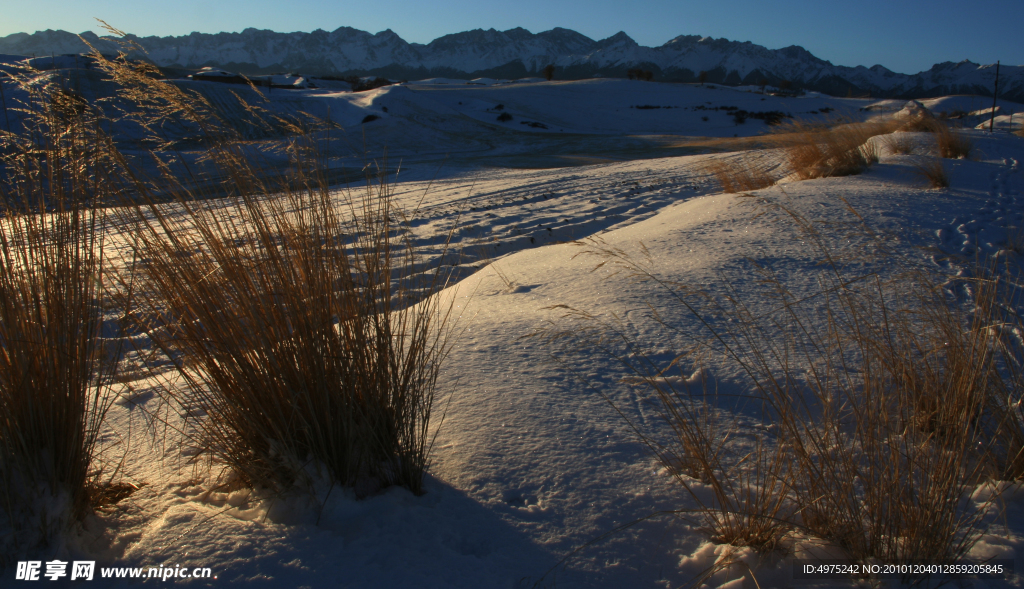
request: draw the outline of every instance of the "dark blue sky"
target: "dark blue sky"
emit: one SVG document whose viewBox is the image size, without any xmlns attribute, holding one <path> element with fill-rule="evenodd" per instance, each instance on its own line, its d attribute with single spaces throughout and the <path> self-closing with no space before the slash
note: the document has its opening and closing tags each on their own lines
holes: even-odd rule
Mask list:
<svg viewBox="0 0 1024 589">
<path fill-rule="evenodd" d="M 390 28 L 407 41 L 425 43 L 442 35 L 477 28 L 504 30 L 520 26 L 536 33 L 556 27 L 570 28 L 597 40 L 623 30 L 642 45 L 657 46 L 678 35 L 693 34 L 753 42 L 773 49 L 799 44 L 820 58 L 846 66 L 881 64 L 897 72 L 916 73 L 939 62 L 969 60 L 984 64 L 999 60 L 1008 65 L 1024 65 L 1024 0 L 927 1 L 887 0 L 838 2 L 831 0 L 725 0 L 698 2 L 687 0 L 506 0 L 502 1 L 450 0 L 444 3 L 415 0 L 375 0 L 367 3 L 344 0 L 182 0 L 178 2 L 154 2 L 150 0 L 37 0 L 6 3 L 0 23 L 0 36 L 46 29 L 101 32 L 93 20 L 95 16 L 131 33 L 142 35 L 180 35 L 195 31 L 213 33 L 254 27 L 282 32 L 305 31 L 349 26 L 373 33 Z"/>
</svg>

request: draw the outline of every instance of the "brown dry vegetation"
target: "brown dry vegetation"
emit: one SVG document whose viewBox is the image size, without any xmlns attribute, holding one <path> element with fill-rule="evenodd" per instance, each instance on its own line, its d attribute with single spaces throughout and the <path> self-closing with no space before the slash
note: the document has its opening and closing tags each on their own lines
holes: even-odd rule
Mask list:
<svg viewBox="0 0 1024 589">
<path fill-rule="evenodd" d="M 873 136 L 890 133 L 894 127 L 893 121 L 856 123 L 858 122 L 810 123 L 794 121 L 779 126 L 774 135 L 774 145 L 784 149 L 789 167 L 800 179 L 808 179 L 852 175 L 859 173 L 872 163 L 877 162 L 878 154 L 867 142 Z"/>
<path fill-rule="evenodd" d="M 969 159 L 973 148 L 973 144 L 969 137 L 961 132 L 950 129 L 947 125 L 939 123 L 934 130 L 936 137 L 937 146 L 940 157 L 951 159 Z"/>
<path fill-rule="evenodd" d="M 294 129 L 288 149 L 293 168 L 283 176 L 269 173 L 261 158 L 226 126 L 207 114 L 213 110 L 198 96 L 158 83 L 126 64 L 101 60 L 100 65 L 137 97 L 139 117 L 160 115 L 189 120 L 206 133 L 210 147 L 203 163 L 217 177 L 229 178 L 230 194 L 225 200 L 211 201 L 203 185 L 172 171 L 173 160 L 161 161 L 158 174 L 149 178 L 134 170 L 130 186 L 137 200 L 116 209 L 120 222 L 130 230 L 133 264 L 118 276 L 120 299 L 137 325 L 175 364 L 187 387 L 167 391 L 175 402 L 204 417 L 194 420 L 194 445 L 247 484 L 282 492 L 307 485 L 312 469 L 363 494 L 395 484 L 420 493 L 430 447 L 429 429 L 437 375 L 449 348 L 448 311 L 429 296 L 446 286 L 442 270 L 419 274 L 412 246 L 402 240 L 399 223 L 403 213 L 394 206 L 384 161 L 362 191 L 331 191 L 316 133 L 326 128 L 315 121 L 275 121 L 276 126 Z M 155 194 L 173 206 L 155 206 Z"/>
<path fill-rule="evenodd" d="M 908 121 L 840 122 L 816 124 L 794 121 L 778 126 L 771 134 L 760 138 L 764 147 L 781 148 L 784 153 L 788 170 L 801 180 L 857 174 L 879 160 L 881 146 L 895 154 L 911 154 L 915 148 L 912 140 L 899 131 L 926 131 L 935 134 L 939 155 L 944 158 L 969 158 L 973 146 L 968 136 L 929 116 L 917 116 Z M 777 180 L 748 158 L 741 157 L 728 160 L 715 160 L 706 170 L 716 178 L 726 192 L 732 193 L 759 189 L 773 185 Z M 934 187 L 948 186 L 948 180 L 940 164 L 918 165 L 918 171 Z M 885 135 L 879 142 L 868 141 L 874 136 Z"/>
<path fill-rule="evenodd" d="M 783 150 L 785 161 L 784 169 L 802 180 L 856 174 L 879 160 L 878 146 L 868 140 L 875 136 L 891 133 L 898 123 L 891 121 L 856 123 L 852 122 L 810 123 L 795 121 L 779 125 L 768 135 L 759 137 L 752 143 L 748 141 L 744 146 L 756 145 L 765 148 L 775 148 Z M 725 192 L 732 193 L 761 189 L 774 185 L 778 179 L 748 157 L 742 156 L 716 160 L 707 166 L 707 172 L 714 176 Z"/>
<path fill-rule="evenodd" d="M 948 188 L 950 184 L 948 175 L 941 159 L 930 159 L 915 165 L 915 172 L 925 180 L 930 188 Z"/>
<path fill-rule="evenodd" d="M 299 188 L 261 184 L 259 172 L 231 161 L 241 196 L 213 204 L 196 202 L 196 194 L 183 185 L 176 197 L 185 214 L 177 217 L 148 206 L 121 210 L 135 235 L 134 255 L 145 262 L 120 281 L 124 288 L 134 279 L 138 293 L 132 316 L 175 363 L 188 384 L 187 391 L 171 391 L 181 405 L 196 408 L 207 417 L 194 423 L 200 434 L 193 442 L 229 468 L 247 484 L 282 491 L 307 483 L 306 465 L 324 469 L 329 480 L 367 492 L 394 484 L 420 492 L 430 441 L 428 431 L 438 370 L 447 351 L 446 314 L 431 299 L 415 307 L 416 302 L 444 286 L 442 273 L 416 277 L 413 252 L 395 240 L 397 229 L 390 219 L 397 216 L 384 177 L 360 195 L 339 203 L 308 169 L 299 171 Z"/>
<path fill-rule="evenodd" d="M 707 167 L 707 172 L 713 175 L 726 193 L 735 193 L 756 190 L 772 186 L 777 182 L 771 175 L 756 164 L 741 156 L 727 160 L 717 159 L 712 161 Z"/>
<path fill-rule="evenodd" d="M 946 123 L 938 120 L 928 111 L 924 110 L 920 110 L 901 123 L 898 130 L 909 132 L 935 132 L 940 126 L 947 127 Z"/>
<path fill-rule="evenodd" d="M 0 273 L 0 527 L 11 534 L 0 538 L 0 568 L 8 557 L 45 548 L 53 536 L 89 511 L 90 493 L 104 475 L 98 446 L 101 424 L 114 397 L 107 386 L 118 350 L 105 348 L 100 338 L 106 302 L 102 286 L 105 279 L 98 228 L 104 223 L 104 212 L 94 206 L 104 190 L 104 174 L 96 166 L 103 139 L 94 120 L 56 86 L 44 84 L 33 87 L 22 107 L 26 132 L 18 137 L 8 135 L 0 138 Z"/>
</svg>

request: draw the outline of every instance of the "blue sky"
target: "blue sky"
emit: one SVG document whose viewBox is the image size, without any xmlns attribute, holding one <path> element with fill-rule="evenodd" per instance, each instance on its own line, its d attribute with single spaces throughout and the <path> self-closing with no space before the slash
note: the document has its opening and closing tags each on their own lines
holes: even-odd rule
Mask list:
<svg viewBox="0 0 1024 589">
<path fill-rule="evenodd" d="M 62 29 L 77 33 L 87 30 L 100 31 L 93 18 L 100 17 L 119 28 L 138 35 L 181 35 L 193 32 L 238 31 L 250 27 L 286 32 L 349 26 L 374 33 L 389 28 L 408 41 L 426 43 L 442 35 L 477 28 L 504 30 L 521 26 L 535 33 L 557 27 L 569 28 L 598 40 L 622 30 L 642 45 L 657 46 L 680 34 L 695 34 L 752 42 L 774 49 L 796 44 L 835 64 L 852 66 L 881 64 L 897 72 L 915 73 L 939 62 L 969 60 L 984 64 L 999 60 L 1008 65 L 1024 65 L 1024 0 L 885 0 L 859 0 L 851 3 L 828 0 L 723 0 L 696 2 L 689 0 L 507 0 L 501 1 L 449 0 L 444 3 L 418 0 L 382 0 L 355 2 L 344 0 L 181 0 L 177 2 L 154 2 L 150 0 L 35 0 L 31 2 L 8 0 L 0 18 L 0 36 L 46 29 Z"/>
</svg>

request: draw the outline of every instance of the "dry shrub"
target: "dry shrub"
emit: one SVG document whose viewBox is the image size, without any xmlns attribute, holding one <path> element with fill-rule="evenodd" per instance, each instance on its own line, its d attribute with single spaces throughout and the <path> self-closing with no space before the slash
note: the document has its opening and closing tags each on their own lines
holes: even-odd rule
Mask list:
<svg viewBox="0 0 1024 589">
<path fill-rule="evenodd" d="M 430 297 L 445 285 L 440 271 L 417 276 L 412 249 L 401 244 L 391 219 L 398 216 L 385 178 L 340 205 L 311 169 L 302 171 L 303 188 L 269 187 L 244 159 L 227 160 L 241 195 L 226 202 L 201 203 L 184 187 L 177 204 L 184 214 L 176 217 L 153 205 L 131 209 L 135 256 L 145 260 L 134 276 L 140 295 L 133 316 L 176 365 L 189 387 L 172 393 L 182 405 L 199 411 L 197 446 L 229 466 L 247 484 L 283 492 L 308 483 L 306 467 L 325 468 L 328 480 L 368 493 L 395 484 L 420 493 L 430 445 L 428 431 L 439 367 L 448 350 L 446 309 Z"/>
<path fill-rule="evenodd" d="M 973 143 L 969 137 L 962 132 L 954 131 L 944 124 L 939 124 L 934 131 L 936 136 L 937 146 L 940 157 L 951 159 L 969 159 L 973 148 Z"/>
<path fill-rule="evenodd" d="M 950 185 L 948 175 L 943 164 L 941 159 L 930 159 L 926 161 L 915 164 L 915 172 L 925 180 L 930 188 L 948 188 Z"/>
<path fill-rule="evenodd" d="M 822 277 L 818 309 L 804 308 L 772 272 L 762 268 L 762 276 L 783 309 L 773 317 L 757 317 L 737 298 L 721 310 L 743 321 L 737 329 L 719 334 L 733 360 L 741 365 L 754 384 L 757 397 L 766 401 L 768 421 L 780 427 L 779 443 L 787 447 L 793 468 L 789 479 L 800 527 L 839 546 L 854 560 L 872 557 L 892 562 L 904 558 L 950 563 L 963 557 L 977 538 L 979 513 L 961 509 L 964 486 L 977 483 L 985 471 L 976 450 L 981 433 L 961 426 L 978 416 L 989 391 L 984 382 L 991 374 L 984 345 L 978 345 L 978 330 L 964 329 L 964 317 L 951 309 L 942 291 L 926 275 L 902 276 L 890 283 L 871 276 L 859 284 L 835 265 Z M 825 327 L 817 331 L 811 324 L 824 311 Z M 900 292 L 902 284 L 914 284 L 912 292 Z"/>
<path fill-rule="evenodd" d="M 775 185 L 776 180 L 760 166 L 742 157 L 725 160 L 715 160 L 708 165 L 707 171 L 715 177 L 722 187 L 723 191 L 727 193 L 734 193 L 758 190 Z"/>
<path fill-rule="evenodd" d="M 281 493 L 311 485 L 315 473 L 364 495 L 394 484 L 421 493 L 431 440 L 429 430 L 438 371 L 449 349 L 449 309 L 432 296 L 446 285 L 443 272 L 419 269 L 412 245 L 402 239 L 401 212 L 394 204 L 384 161 L 379 174 L 368 176 L 365 191 L 331 190 L 319 139 L 329 126 L 312 121 L 277 121 L 278 127 L 291 123 L 294 134 L 287 147 L 291 169 L 280 175 L 228 125 L 217 119 L 199 97 L 155 81 L 130 64 L 96 57 L 100 67 L 125 88 L 122 97 L 131 97 L 140 123 L 159 129 L 162 117 L 188 122 L 203 133 L 201 143 L 210 146 L 195 171 L 168 152 L 153 151 L 151 167 L 135 166 L 112 146 L 109 156 L 120 165 L 124 193 L 132 197 L 115 210 L 129 238 L 125 270 L 119 275 L 120 301 L 135 323 L 174 364 L 185 385 L 167 392 L 189 418 L 190 435 L 199 454 L 227 467 L 244 484 Z M 225 179 L 218 186 L 202 178 Z"/>
<path fill-rule="evenodd" d="M 893 122 L 837 122 L 821 124 L 796 121 L 780 125 L 773 133 L 773 144 L 784 149 L 790 169 L 801 179 L 809 179 L 850 175 L 860 173 L 870 164 L 879 161 L 875 146 L 867 143 L 871 137 L 892 132 Z"/>
<path fill-rule="evenodd" d="M 90 489 L 100 477 L 98 442 L 101 424 L 113 399 L 108 384 L 117 350 L 105 350 L 100 336 L 105 305 L 101 231 L 105 214 L 94 206 L 106 189 L 97 148 L 102 139 L 93 116 L 55 84 L 38 84 L 24 92 L 26 97 L 18 106 L 22 132 L 0 138 L 0 284 L 0 519 L 0 565 L 19 554 L 38 554 L 90 510 Z"/>
<path fill-rule="evenodd" d="M 922 108 L 916 111 L 899 126 L 899 131 L 910 132 L 933 132 L 941 126 L 947 126 L 944 122 L 937 120 L 930 112 Z"/>
<path fill-rule="evenodd" d="M 801 407 L 791 392 L 777 387 L 767 366 L 757 364 L 760 392 L 768 396 L 784 428 L 797 465 L 794 487 L 803 526 L 816 535 L 834 542 L 854 558 L 904 559 L 952 562 L 962 559 L 978 536 L 981 513 L 961 507 L 965 487 L 977 484 L 992 471 L 980 448 L 993 448 L 993 432 L 967 426 L 985 419 L 985 404 L 998 390 L 988 318 L 957 308 L 934 278 L 916 272 L 895 279 L 912 286 L 905 291 L 899 282 L 884 282 L 872 276 L 862 288 L 849 288 L 850 278 L 838 272 L 826 278 L 828 314 L 828 340 L 807 342 L 825 353 L 811 361 L 808 376 L 801 384 L 809 389 L 811 402 Z M 801 315 L 787 311 L 794 319 Z"/>
<path fill-rule="evenodd" d="M 648 257 L 643 263 L 595 239 L 581 245 L 603 265 L 619 266 L 640 280 L 658 285 L 710 332 L 703 354 L 715 353 L 739 367 L 749 377 L 752 404 L 763 407 L 762 419 L 775 433 L 758 433 L 754 451 L 730 448 L 723 422 L 711 408 L 720 402 L 706 387 L 703 400 L 664 375 L 691 360 L 683 355 L 664 367 L 644 355 L 645 344 L 628 337 L 621 325 L 605 323 L 585 312 L 566 307 L 567 316 L 583 326 L 548 335 L 568 343 L 560 353 L 597 347 L 640 375 L 671 429 L 671 440 L 660 441 L 631 421 L 631 425 L 686 491 L 699 502 L 701 519 L 714 541 L 772 549 L 790 528 L 799 528 L 842 548 L 851 559 L 908 560 L 948 563 L 962 560 L 980 535 L 985 511 L 964 502 L 966 492 L 987 478 L 1018 478 L 1024 465 L 1024 420 L 1017 408 L 1023 396 L 1021 318 L 1011 310 L 1020 303 L 1018 293 L 985 268 L 950 288 L 967 296 L 956 298 L 941 277 L 912 267 L 887 279 L 875 274 L 847 274 L 869 254 L 887 263 L 900 262 L 883 238 L 862 227 L 857 239 L 870 238 L 870 251 L 848 252 L 849 259 L 832 250 L 820 228 L 788 209 L 766 201 L 764 212 L 794 221 L 802 237 L 821 251 L 824 268 L 815 297 L 798 296 L 769 268 L 757 268 L 771 312 L 758 312 L 726 283 L 726 294 L 719 298 L 656 275 Z M 670 331 L 679 329 L 657 312 L 651 318 Z M 712 486 L 715 502 L 701 499 L 705 486 Z M 625 354 L 611 342 L 625 342 Z"/>
</svg>

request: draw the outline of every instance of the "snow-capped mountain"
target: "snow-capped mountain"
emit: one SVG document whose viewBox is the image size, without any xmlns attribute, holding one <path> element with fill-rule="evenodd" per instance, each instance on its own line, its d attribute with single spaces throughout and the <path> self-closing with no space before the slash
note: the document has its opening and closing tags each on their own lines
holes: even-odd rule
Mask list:
<svg viewBox="0 0 1024 589">
<path fill-rule="evenodd" d="M 444 36 L 425 44 L 408 43 L 389 29 L 375 34 L 342 26 L 334 31 L 280 33 L 249 28 L 240 33 L 194 34 L 173 37 L 132 37 L 158 66 L 190 68 L 217 66 L 252 74 L 297 71 L 318 75 L 357 73 L 402 78 L 443 76 L 454 77 L 519 77 L 536 74 L 548 64 L 555 64 L 557 78 L 570 79 L 597 76 L 625 76 L 628 69 L 641 68 L 654 72 L 656 81 L 695 81 L 700 71 L 707 72 L 707 82 L 731 84 L 777 83 L 785 79 L 800 87 L 836 94 L 912 97 L 925 97 L 957 93 L 992 94 L 996 67 L 968 62 L 937 64 L 927 71 L 912 75 L 893 72 L 880 65 L 851 67 L 833 65 L 798 46 L 771 50 L 757 44 L 690 35 L 679 36 L 658 47 L 642 47 L 622 31 L 598 42 L 569 29 L 558 28 L 535 34 L 521 28 L 504 31 L 478 29 Z M 116 51 L 117 45 L 88 31 L 79 36 L 64 31 L 47 30 L 31 34 L 19 33 L 0 38 L 0 53 L 39 56 L 88 51 L 85 41 L 104 52 Z M 1024 66 L 1003 65 L 1000 70 L 1000 96 L 1024 102 Z"/>
</svg>

